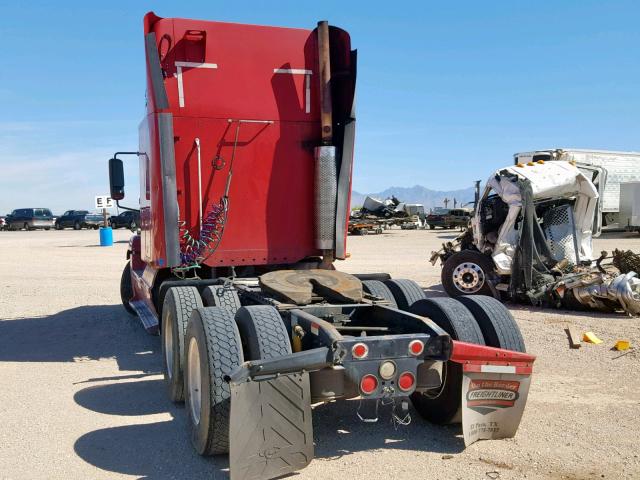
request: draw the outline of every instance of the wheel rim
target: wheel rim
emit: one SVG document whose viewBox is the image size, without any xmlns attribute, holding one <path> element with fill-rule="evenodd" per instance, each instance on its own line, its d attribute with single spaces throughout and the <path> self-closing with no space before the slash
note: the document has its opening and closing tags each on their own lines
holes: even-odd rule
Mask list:
<svg viewBox="0 0 640 480">
<path fill-rule="evenodd" d="M 170 312 L 167 317 L 167 321 L 165 327 L 163 337 L 165 349 L 165 361 L 167 374 L 170 380 L 173 378 L 173 320 Z"/>
<path fill-rule="evenodd" d="M 201 388 L 200 365 L 200 358 L 198 346 L 195 338 L 191 338 L 188 351 L 188 378 L 189 404 L 192 418 L 195 424 L 198 425 L 200 421 L 201 411 Z"/>
<path fill-rule="evenodd" d="M 485 275 L 481 267 L 474 263 L 470 262 L 466 262 L 457 266 L 454 270 L 452 276 L 454 286 L 460 291 L 467 294 L 477 293 L 484 285 L 485 281 Z"/>
</svg>

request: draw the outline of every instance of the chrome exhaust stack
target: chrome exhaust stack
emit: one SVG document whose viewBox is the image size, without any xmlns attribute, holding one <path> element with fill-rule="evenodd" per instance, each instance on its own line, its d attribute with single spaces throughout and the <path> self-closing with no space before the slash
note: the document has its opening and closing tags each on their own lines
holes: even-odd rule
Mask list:
<svg viewBox="0 0 640 480">
<path fill-rule="evenodd" d="M 316 248 L 323 251 L 324 263 L 332 263 L 334 258 L 337 197 L 337 178 L 336 149 L 333 143 L 333 130 L 329 33 L 328 21 L 320 21 L 317 28 L 319 60 L 320 108 L 322 145 L 315 148 L 315 173 L 314 177 L 315 185 L 315 240 Z"/>
</svg>

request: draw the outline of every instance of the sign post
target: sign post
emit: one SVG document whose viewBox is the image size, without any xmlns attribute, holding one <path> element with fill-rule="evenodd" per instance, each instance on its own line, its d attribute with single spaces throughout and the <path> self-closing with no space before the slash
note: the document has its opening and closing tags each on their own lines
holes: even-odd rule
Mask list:
<svg viewBox="0 0 640 480">
<path fill-rule="evenodd" d="M 113 239 L 112 230 L 109 226 L 107 220 L 107 208 L 113 208 L 114 204 L 113 200 L 109 196 L 104 195 L 100 196 L 95 196 L 95 205 L 96 209 L 102 209 L 103 219 L 103 225 L 100 229 L 100 246 L 111 246 L 113 243 Z"/>
</svg>

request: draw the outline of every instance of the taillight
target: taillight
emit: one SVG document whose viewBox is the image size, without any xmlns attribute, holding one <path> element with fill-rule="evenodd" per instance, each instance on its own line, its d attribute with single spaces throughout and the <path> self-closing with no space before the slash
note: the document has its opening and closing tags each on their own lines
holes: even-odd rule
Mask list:
<svg viewBox="0 0 640 480">
<path fill-rule="evenodd" d="M 378 384 L 377 378 L 373 375 L 365 375 L 360 382 L 360 388 L 363 394 L 369 395 L 375 392 L 377 388 Z"/>
<path fill-rule="evenodd" d="M 352 346 L 352 356 L 357 359 L 363 359 L 367 357 L 368 353 L 368 348 L 366 344 L 362 343 L 358 343 Z"/>
<path fill-rule="evenodd" d="M 409 353 L 412 355 L 417 356 L 421 354 L 423 352 L 424 348 L 424 343 L 420 340 L 414 340 L 409 343 Z"/>
<path fill-rule="evenodd" d="M 408 372 L 403 372 L 400 376 L 398 380 L 398 387 L 403 391 L 408 391 L 414 386 L 415 380 L 414 375 Z"/>
</svg>

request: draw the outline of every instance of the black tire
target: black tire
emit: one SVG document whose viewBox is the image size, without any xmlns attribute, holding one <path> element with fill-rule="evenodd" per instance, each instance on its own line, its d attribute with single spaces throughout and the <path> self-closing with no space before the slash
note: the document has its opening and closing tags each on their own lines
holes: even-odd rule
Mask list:
<svg viewBox="0 0 640 480">
<path fill-rule="evenodd" d="M 443 384 L 437 391 L 421 393 L 417 391 L 411 395 L 412 403 L 420 415 L 432 423 L 439 424 L 459 423 L 461 419 L 462 372 L 462 365 L 455 362 L 448 361 L 443 364 L 442 376 Z M 469 310 L 457 300 L 452 298 L 434 298 L 422 300 L 414 304 L 410 310 L 412 313 L 429 318 L 449 334 L 453 339 L 481 345 L 485 345 L 481 329 Z"/>
<path fill-rule="evenodd" d="M 188 324 L 185 341 L 187 355 L 185 365 L 185 398 L 192 442 L 195 449 L 200 455 L 210 455 L 227 453 L 229 449 L 230 385 L 223 379 L 244 361 L 240 336 L 234 317 L 228 310 L 218 307 L 207 307 L 194 310 Z M 197 377 L 200 381 L 200 388 L 197 392 L 201 407 L 198 422 L 194 417 L 194 413 L 191 379 Z M 192 354 L 197 351 L 199 358 L 198 370 L 192 372 Z"/>
<path fill-rule="evenodd" d="M 60 224 L 56 223 L 54 226 L 56 230 L 62 230 L 63 228 Z"/>
<path fill-rule="evenodd" d="M 79 222 L 77 220 L 75 223 L 74 221 L 73 229 L 76 230 L 80 230 L 81 228 L 81 226 Z"/>
<path fill-rule="evenodd" d="M 227 308 L 231 313 L 235 315 L 239 308 L 242 306 L 236 290 L 232 288 L 226 288 L 222 285 L 216 285 L 205 288 L 203 292 L 202 297 L 205 306 L 217 306 Z"/>
<path fill-rule="evenodd" d="M 243 344 L 245 360 L 272 359 L 292 353 L 291 345 L 288 333 L 281 316 L 275 307 L 267 305 L 253 305 L 239 308 L 235 316 Z"/>
<path fill-rule="evenodd" d="M 445 291 L 449 296 L 454 297 L 465 295 L 483 295 L 492 296 L 492 291 L 489 285 L 489 279 L 495 271 L 495 266 L 490 256 L 471 250 L 462 250 L 451 255 L 444 263 L 441 273 L 441 281 Z M 467 282 L 463 275 L 469 276 L 469 281 Z M 459 271 L 466 270 L 461 274 Z M 465 287 L 467 284 L 469 288 Z"/>
<path fill-rule="evenodd" d="M 50 227 L 44 227 L 45 232 L 46 231 L 49 231 L 50 229 Z"/>
<path fill-rule="evenodd" d="M 366 280 L 362 282 L 364 291 L 370 294 L 375 296 L 380 297 L 390 302 L 391 307 L 397 308 L 397 304 L 393 295 L 391 291 L 382 281 L 374 280 Z"/>
<path fill-rule="evenodd" d="M 458 300 L 472 313 L 482 332 L 486 345 L 493 347 L 522 352 L 526 352 L 524 341 L 519 328 L 510 311 L 499 301 L 492 297 L 476 295 L 472 296 L 461 296 Z"/>
<path fill-rule="evenodd" d="M 384 282 L 393 295 L 397 305 L 400 310 L 408 311 L 413 304 L 418 301 L 427 298 L 421 287 L 415 282 L 411 280 L 401 279 L 389 279 Z"/>
<path fill-rule="evenodd" d="M 30 229 L 29 224 L 25 222 L 23 226 L 23 227 L 25 231 L 29 231 Z"/>
<path fill-rule="evenodd" d="M 136 229 L 137 225 L 135 221 L 131 221 L 129 224 L 129 229 L 133 231 L 134 230 Z"/>
<path fill-rule="evenodd" d="M 189 319 L 194 309 L 204 307 L 197 288 L 192 286 L 170 287 L 165 296 L 162 309 L 161 341 L 162 347 L 163 369 L 164 379 L 171 402 L 182 402 L 184 398 L 184 387 L 185 339 L 185 334 Z"/>
<path fill-rule="evenodd" d="M 429 228 L 430 230 L 434 230 L 435 229 L 435 225 L 431 224 L 430 223 Z"/>
<path fill-rule="evenodd" d="M 129 305 L 129 301 L 133 298 L 133 290 L 131 280 L 131 269 L 130 264 L 128 261 L 124 269 L 121 277 L 120 288 L 120 294 L 122 303 L 126 311 L 130 314 L 135 316 L 136 314 L 135 310 Z"/>
</svg>

